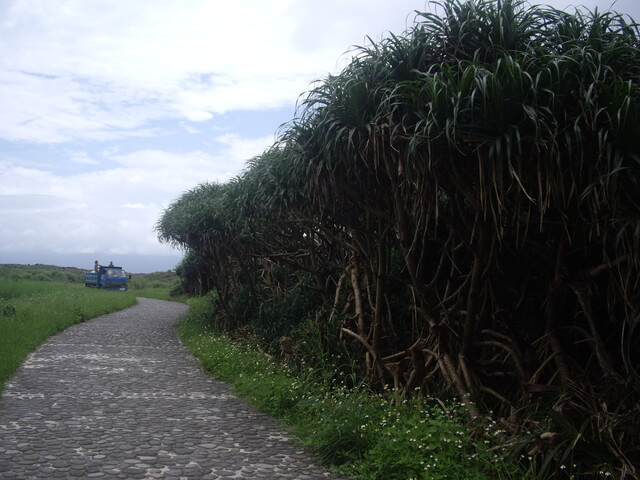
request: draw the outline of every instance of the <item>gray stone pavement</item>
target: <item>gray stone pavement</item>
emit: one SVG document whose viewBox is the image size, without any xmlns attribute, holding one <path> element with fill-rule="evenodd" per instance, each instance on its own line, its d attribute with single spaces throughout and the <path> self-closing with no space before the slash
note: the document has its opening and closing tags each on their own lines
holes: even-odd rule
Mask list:
<svg viewBox="0 0 640 480">
<path fill-rule="evenodd" d="M 172 323 L 186 313 L 186 306 L 178 303 L 139 298 L 139 305 L 74 326 L 51 338 L 33 353 L 5 386 L 0 399 L 0 478 L 35 479 L 39 478 L 168 479 L 341 479 L 318 467 L 311 456 L 294 443 L 273 419 L 255 411 L 233 395 L 224 383 L 210 379 L 178 341 Z"/>
</svg>

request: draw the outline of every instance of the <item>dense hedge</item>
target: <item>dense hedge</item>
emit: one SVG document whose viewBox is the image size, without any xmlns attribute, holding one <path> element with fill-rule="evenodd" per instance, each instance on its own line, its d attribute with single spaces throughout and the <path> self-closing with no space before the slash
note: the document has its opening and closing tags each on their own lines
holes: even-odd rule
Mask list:
<svg viewBox="0 0 640 480">
<path fill-rule="evenodd" d="M 514 436 L 533 428 L 526 450 L 547 453 L 560 462 L 563 452 L 574 459 L 573 472 L 633 475 L 639 463 L 640 421 L 638 365 L 640 361 L 640 201 L 637 193 L 640 186 L 640 34 L 632 21 L 614 13 L 568 13 L 512 1 L 445 1 L 438 16 L 424 12 L 411 30 L 361 49 L 342 73 L 317 83 L 275 146 L 250 162 L 244 174 L 225 184 L 204 184 L 183 195 L 164 212 L 157 225 L 159 237 L 190 252 L 179 271 L 187 288 L 195 292 L 218 291 L 218 321 L 235 330 L 250 328 L 299 359 L 330 350 L 343 362 L 356 363 L 358 373 L 374 386 L 393 385 L 399 395 L 453 391 L 470 405 L 471 416 L 490 409 L 510 417 Z M 322 333 L 312 355 L 305 336 L 310 322 Z"/>
</svg>

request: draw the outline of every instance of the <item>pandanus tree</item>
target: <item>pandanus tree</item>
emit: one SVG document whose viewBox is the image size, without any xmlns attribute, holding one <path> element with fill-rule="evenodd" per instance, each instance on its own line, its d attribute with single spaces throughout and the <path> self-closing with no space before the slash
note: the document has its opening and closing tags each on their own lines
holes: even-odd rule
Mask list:
<svg viewBox="0 0 640 480">
<path fill-rule="evenodd" d="M 372 382 L 392 382 L 405 395 L 415 388 L 435 389 L 443 380 L 463 397 L 511 410 L 556 391 L 556 409 L 576 418 L 615 418 L 606 412 L 608 402 L 634 413 L 636 420 L 616 438 L 628 448 L 637 440 L 638 359 L 640 205 L 636 189 L 640 180 L 639 67 L 638 28 L 616 14 L 570 14 L 554 10 L 528 9 L 518 2 L 444 2 L 442 16 L 427 15 L 405 38 L 393 37 L 364 50 L 339 77 L 330 77 L 310 93 L 301 120 L 313 133 L 299 138 L 315 203 L 339 221 L 346 236 L 354 313 L 342 329 L 361 346 Z M 400 284 L 405 287 L 406 312 L 391 307 L 391 292 Z M 389 260 L 401 254 L 400 268 Z"/>
<path fill-rule="evenodd" d="M 640 295 L 640 37 L 637 25 L 614 13 L 569 13 L 508 0 L 445 0 L 436 14 L 424 13 L 411 30 L 359 49 L 347 69 L 316 84 L 303 100 L 298 116 L 286 127 L 279 144 L 249 163 L 246 171 L 227 185 L 204 185 L 184 195 L 165 212 L 158 225 L 160 238 L 199 252 L 223 304 L 248 291 L 257 304 L 301 287 L 316 293 L 319 302 L 307 316 L 324 325 L 338 323 L 342 341 L 359 356 L 361 372 L 375 389 L 390 384 L 399 396 L 453 390 L 470 405 L 471 416 L 490 408 L 504 413 L 520 411 L 525 405 L 546 403 L 569 424 L 574 425 L 574 437 L 563 440 L 574 447 L 587 436 L 608 445 L 621 477 L 636 470 L 639 433 Z"/>
<path fill-rule="evenodd" d="M 242 218 L 237 215 L 237 184 L 233 181 L 223 185 L 214 183 L 203 184 L 187 192 L 166 209 L 156 226 L 160 240 L 185 249 L 190 252 L 181 266 L 185 274 L 190 272 L 200 286 L 201 294 L 213 288 L 217 289 L 219 301 L 223 309 L 228 310 L 232 298 L 242 283 L 240 276 L 244 274 L 249 285 L 253 287 L 254 270 L 251 256 L 242 255 L 243 250 L 249 247 L 249 242 L 243 236 Z M 198 269 L 193 265 L 195 257 L 200 263 Z"/>
</svg>

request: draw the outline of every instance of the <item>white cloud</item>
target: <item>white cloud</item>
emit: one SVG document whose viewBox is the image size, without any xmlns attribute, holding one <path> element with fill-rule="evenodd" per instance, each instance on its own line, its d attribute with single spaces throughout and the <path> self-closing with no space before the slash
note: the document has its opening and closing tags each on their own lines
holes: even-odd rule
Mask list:
<svg viewBox="0 0 640 480">
<path fill-rule="evenodd" d="M 351 44 L 362 42 L 372 24 L 362 23 L 362 16 L 374 21 L 374 36 L 389 28 L 404 29 L 404 17 L 421 2 L 339 2 L 335 0 L 322 4 L 297 0 L 224 2 L 212 1 L 173 2 L 105 0 L 88 3 L 79 0 L 39 2 L 15 0 L 1 13 L 0 36 L 3 40 L 3 54 L 0 58 L 0 103 L 4 107 L 0 122 L 0 138 L 37 142 L 63 142 L 81 138 L 101 141 L 132 136 L 147 136 L 159 133 L 147 128 L 152 121 L 174 118 L 196 122 L 210 119 L 215 114 L 237 109 L 261 109 L 292 105 L 312 81 L 335 69 L 337 59 Z"/>
<path fill-rule="evenodd" d="M 147 205 L 140 203 L 125 203 L 121 205 L 122 208 L 139 209 L 144 209 L 148 208 L 148 205 Z"/>
<path fill-rule="evenodd" d="M 261 153 L 272 142 L 274 138 L 245 139 L 233 134 L 218 136 L 215 141 L 222 147 L 216 155 L 200 151 L 181 153 L 172 153 L 160 150 L 142 150 L 127 154 L 111 154 L 105 159 L 111 164 L 110 168 L 67 175 L 36 168 L 25 168 L 10 162 L 0 162 L 0 219 L 5 228 L 0 229 L 0 243 L 3 251 L 33 250 L 46 248 L 59 253 L 86 251 L 145 255 L 166 253 L 172 251 L 168 246 L 159 244 L 154 231 L 154 227 L 164 209 L 184 192 L 205 181 L 226 181 L 240 171 L 246 160 Z M 73 152 L 69 155 L 74 158 L 84 158 L 84 152 Z"/>
<path fill-rule="evenodd" d="M 367 34 L 377 41 L 389 31 L 400 34 L 415 20 L 414 10 L 432 8 L 425 0 L 363 0 L 310 2 L 302 0 L 245 0 L 233 2 L 194 0 L 189 2 L 144 0 L 44 1 L 14 0 L 5 3 L 0 11 L 0 36 L 3 42 L 3 54 L 0 58 L 0 104 L 4 107 L 0 120 L 0 138 L 49 143 L 82 139 L 103 141 L 134 136 L 154 136 L 160 133 L 148 127 L 154 120 L 185 119 L 195 122 L 209 120 L 213 115 L 240 109 L 263 109 L 292 105 L 313 81 L 341 67 L 348 57 L 342 56 L 353 44 L 365 44 Z M 634 13 L 639 11 L 637 0 L 600 1 L 582 0 L 587 7 L 616 8 Z M 567 7 L 562 0 L 552 0 L 558 6 Z"/>
<path fill-rule="evenodd" d="M 69 152 L 69 160 L 74 163 L 80 165 L 98 165 L 101 163 L 94 159 L 86 152 L 82 151 L 78 152 Z"/>
<path fill-rule="evenodd" d="M 66 212 L 83 207 L 69 200 L 54 195 L 30 193 L 32 194 L 8 195 L 0 195 L 0 215 L 34 215 L 54 214 L 57 212 Z"/>
<path fill-rule="evenodd" d="M 187 122 L 183 121 L 179 122 L 180 127 L 185 131 L 190 134 L 198 134 L 202 133 L 202 131 L 187 123 Z"/>
</svg>

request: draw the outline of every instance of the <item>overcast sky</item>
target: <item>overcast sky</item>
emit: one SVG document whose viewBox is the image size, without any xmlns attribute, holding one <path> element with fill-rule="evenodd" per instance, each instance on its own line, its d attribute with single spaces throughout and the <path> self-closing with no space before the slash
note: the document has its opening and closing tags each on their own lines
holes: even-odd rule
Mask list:
<svg viewBox="0 0 640 480">
<path fill-rule="evenodd" d="M 390 32 L 400 34 L 414 21 L 414 11 L 428 8 L 425 1 L 407 0 L 207 0 L 0 0 L 0 263 L 43 263 L 90 268 L 96 259 L 103 263 L 112 261 L 135 273 L 173 269 L 183 254 L 159 243 L 153 228 L 164 208 L 197 184 L 209 181 L 223 182 L 241 172 L 245 163 L 273 143 L 279 126 L 293 118 L 296 102 L 313 81 L 340 71 L 347 63 L 350 46 L 363 44 L 367 35 L 377 41 Z M 613 8 L 640 20 L 640 0 L 619 0 Z M 609 10 L 611 1 L 584 0 L 579 4 Z M 557 8 L 568 8 L 571 2 L 549 0 Z"/>
</svg>

